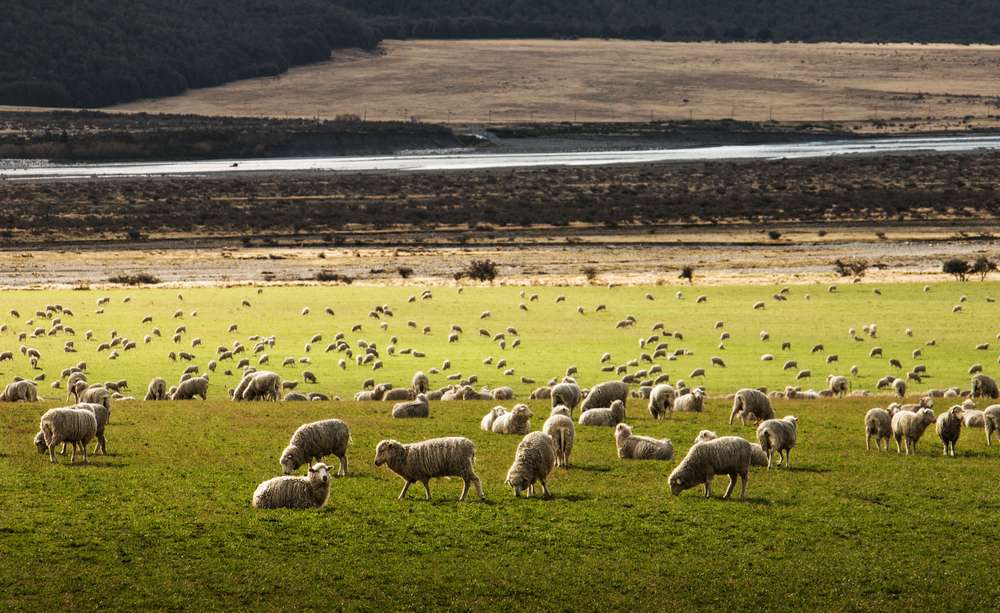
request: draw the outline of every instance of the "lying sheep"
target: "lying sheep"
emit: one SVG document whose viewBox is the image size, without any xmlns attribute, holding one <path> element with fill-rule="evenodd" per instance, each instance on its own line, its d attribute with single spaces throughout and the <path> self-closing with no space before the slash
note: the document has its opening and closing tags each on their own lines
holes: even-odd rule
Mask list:
<svg viewBox="0 0 1000 613">
<path fill-rule="evenodd" d="M 515 396 L 512 388 L 506 386 L 497 388 L 492 391 L 492 399 L 495 400 L 501 401 L 514 399 Z"/>
<path fill-rule="evenodd" d="M 627 384 L 620 381 L 607 381 L 594 386 L 584 400 L 581 409 L 586 412 L 592 409 L 603 407 L 609 407 L 616 399 L 626 404 L 629 389 Z"/>
<path fill-rule="evenodd" d="M 199 377 L 193 377 L 178 384 L 177 388 L 170 397 L 171 400 L 191 400 L 198 396 L 203 400 L 207 400 L 207 392 L 209 381 L 206 375 Z"/>
<path fill-rule="evenodd" d="M 492 426 L 497 417 L 506 413 L 505 407 L 499 406 L 494 406 L 481 420 L 481 430 L 485 432 L 492 432 Z"/>
<path fill-rule="evenodd" d="M 48 451 L 51 463 L 56 464 L 55 451 L 57 445 L 63 441 L 73 445 L 71 463 L 75 463 L 75 457 L 78 445 L 83 454 L 83 463 L 88 463 L 87 452 L 86 448 L 90 440 L 96 436 L 97 428 L 97 421 L 94 413 L 85 409 L 79 409 L 72 407 L 50 409 L 43 414 L 40 420 L 39 434 L 41 434 L 43 444 Z M 42 447 L 36 435 L 36 446 L 42 451 Z"/>
<path fill-rule="evenodd" d="M 943 444 L 943 455 L 951 455 L 953 458 L 956 454 L 955 445 L 960 436 L 962 424 L 963 410 L 960 405 L 955 405 L 945 412 L 938 416 L 936 423 L 936 432 Z"/>
<path fill-rule="evenodd" d="M 385 465 L 404 480 L 405 484 L 397 499 L 404 499 L 411 484 L 420 481 L 424 487 L 427 500 L 431 499 L 429 484 L 430 478 L 454 476 L 462 478 L 465 483 L 459 501 L 466 498 L 470 484 L 474 484 L 480 498 L 485 500 L 480 479 L 473 470 L 476 448 L 472 441 L 463 437 L 446 437 L 426 440 L 421 442 L 405 444 L 390 439 L 381 441 L 376 447 L 375 466 Z"/>
<path fill-rule="evenodd" d="M 984 427 L 988 446 L 991 446 L 993 433 L 1000 432 L 1000 405 L 991 405 L 984 410 Z"/>
<path fill-rule="evenodd" d="M 618 423 L 615 430 L 615 439 L 619 458 L 624 459 L 657 460 L 672 460 L 674 451 L 671 439 L 657 439 L 647 436 L 634 435 L 631 427 L 624 423 Z"/>
<path fill-rule="evenodd" d="M 314 460 L 318 462 L 328 455 L 336 456 L 339 461 L 338 476 L 346 476 L 348 471 L 347 447 L 351 438 L 349 429 L 344 421 L 337 419 L 327 419 L 301 425 L 293 434 L 288 445 L 281 454 L 279 462 L 285 475 L 289 475 L 301 466 Z"/>
<path fill-rule="evenodd" d="M 746 425 L 748 418 L 761 422 L 774 418 L 774 414 L 768 397 L 762 392 L 756 389 L 750 388 L 744 388 L 735 393 L 732 411 L 729 420 L 729 424 L 733 423 L 734 418 L 738 415 L 743 425 Z"/>
<path fill-rule="evenodd" d="M 550 396 L 551 400 L 551 406 L 553 407 L 561 405 L 567 407 L 572 412 L 580 402 L 581 396 L 581 389 L 576 383 L 564 382 L 558 384 L 551 388 Z"/>
<path fill-rule="evenodd" d="M 529 395 L 529 400 L 539 400 L 550 399 L 551 397 L 552 387 L 545 386 L 534 389 Z"/>
<path fill-rule="evenodd" d="M 593 408 L 582 413 L 579 417 L 578 424 L 583 425 L 614 427 L 625 420 L 625 406 L 623 401 L 619 400 L 614 400 L 609 408 Z"/>
<path fill-rule="evenodd" d="M 973 397 L 985 397 L 993 399 L 1000 397 L 1000 391 L 995 380 L 991 377 L 984 374 L 978 374 L 972 377 L 971 393 Z"/>
<path fill-rule="evenodd" d="M 416 395 L 412 389 L 406 388 L 394 388 L 396 389 L 387 390 L 381 399 L 384 401 L 389 401 L 393 402 L 406 401 L 415 399 Z"/>
<path fill-rule="evenodd" d="M 768 469 L 771 468 L 774 454 L 778 455 L 778 466 L 790 467 L 790 451 L 796 445 L 797 431 L 797 419 L 793 416 L 787 416 L 781 419 L 770 419 L 760 423 L 757 429 L 757 437 L 762 449 L 768 456 Z M 785 460 L 782 461 L 782 454 Z"/>
<path fill-rule="evenodd" d="M 928 426 L 936 421 L 933 411 L 927 407 L 916 412 L 900 411 L 893 416 L 891 423 L 894 437 L 897 447 L 897 453 L 902 453 L 905 446 L 906 455 L 915 454 L 918 441 Z"/>
<path fill-rule="evenodd" d="M 0 401 L 7 402 L 35 402 L 39 399 L 35 382 L 26 380 L 17 380 L 7 385 L 0 395 Z"/>
<path fill-rule="evenodd" d="M 651 416 L 655 419 L 660 420 L 666 415 L 668 417 L 672 416 L 676 396 L 676 392 L 672 386 L 668 384 L 659 384 L 652 388 L 649 399 L 648 410 Z"/>
<path fill-rule="evenodd" d="M 678 397 L 674 402 L 674 410 L 684 412 L 702 412 L 704 407 L 704 392 L 700 387 Z"/>
<path fill-rule="evenodd" d="M 569 466 L 571 454 L 575 438 L 575 425 L 572 419 L 569 407 L 559 405 L 552 408 L 550 415 L 543 424 L 542 431 L 551 437 L 555 446 L 556 454 L 556 465 L 565 468 Z"/>
<path fill-rule="evenodd" d="M 873 408 L 867 412 L 864 418 L 866 437 L 866 450 L 870 452 L 870 441 L 873 436 L 876 438 L 876 446 L 878 451 L 888 451 L 892 434 L 892 417 L 890 413 L 884 409 L 880 408 Z M 884 439 L 885 447 L 883 450 L 882 443 Z"/>
<path fill-rule="evenodd" d="M 534 483 L 537 481 L 541 483 L 545 497 L 551 497 L 546 480 L 556 463 L 556 449 L 552 438 L 544 432 L 531 432 L 520 441 L 517 447 L 514 460 L 507 474 L 505 483 L 513 488 L 516 497 L 520 497 L 521 491 L 526 491 L 529 498 L 534 492 Z"/>
<path fill-rule="evenodd" d="M 159 377 L 154 377 L 147 386 L 147 392 L 144 400 L 149 401 L 158 401 L 165 400 L 167 387 L 165 380 Z"/>
<path fill-rule="evenodd" d="M 424 418 L 429 417 L 429 404 L 426 394 L 419 394 L 414 400 L 398 403 L 394 405 L 391 413 L 393 418 Z"/>
<path fill-rule="evenodd" d="M 506 411 L 496 416 L 491 426 L 491 432 L 499 434 L 526 434 L 531 431 L 531 427 L 530 418 L 534 415 L 525 404 L 517 404 L 512 411 Z"/>
<path fill-rule="evenodd" d="M 282 476 L 273 478 L 260 484 L 256 489 L 253 496 L 252 504 L 253 508 L 264 509 L 289 508 L 295 509 L 310 508 L 320 508 L 325 505 L 329 495 L 330 487 L 330 477 L 327 465 L 320 462 L 310 467 L 307 476 Z"/>
<path fill-rule="evenodd" d="M 745 499 L 746 490 L 752 453 L 751 444 L 743 438 L 732 436 L 726 436 L 693 445 L 680 463 L 671 473 L 668 479 L 673 496 L 678 496 L 682 491 L 703 483 L 706 498 L 711 496 L 711 482 L 715 475 L 724 474 L 730 476 L 730 483 L 722 499 L 728 499 L 736 485 L 737 477 L 742 480 L 741 499 Z"/>
</svg>

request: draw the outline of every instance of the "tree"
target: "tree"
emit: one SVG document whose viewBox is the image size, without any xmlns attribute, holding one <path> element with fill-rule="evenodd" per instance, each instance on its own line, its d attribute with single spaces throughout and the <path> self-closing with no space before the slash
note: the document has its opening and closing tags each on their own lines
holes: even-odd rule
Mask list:
<svg viewBox="0 0 1000 613">
<path fill-rule="evenodd" d="M 690 283 L 693 283 L 694 269 L 691 265 L 684 265 L 681 269 L 679 276 L 680 279 L 686 280 Z"/>
<path fill-rule="evenodd" d="M 473 260 L 466 268 L 463 272 L 463 276 L 479 281 L 486 281 L 491 282 L 497 277 L 497 267 L 496 263 L 488 259 L 482 260 Z"/>
<path fill-rule="evenodd" d="M 953 258 L 948 260 L 944 261 L 942 269 L 944 273 L 953 275 L 958 281 L 966 281 L 966 276 L 970 271 L 969 263 L 964 260 L 956 258 Z"/>
<path fill-rule="evenodd" d="M 972 264 L 968 271 L 970 273 L 979 275 L 981 281 L 985 281 L 985 280 L 989 273 L 997 271 L 997 264 L 986 256 L 980 256 Z"/>
</svg>

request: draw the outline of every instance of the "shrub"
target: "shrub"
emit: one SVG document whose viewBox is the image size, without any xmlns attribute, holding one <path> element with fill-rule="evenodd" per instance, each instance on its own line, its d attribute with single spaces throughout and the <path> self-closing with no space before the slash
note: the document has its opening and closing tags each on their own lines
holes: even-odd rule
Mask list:
<svg viewBox="0 0 1000 613">
<path fill-rule="evenodd" d="M 953 258 L 948 260 L 944 261 L 942 268 L 943 273 L 954 275 L 958 281 L 966 281 L 966 276 L 970 271 L 968 262 L 957 258 Z"/>
<path fill-rule="evenodd" d="M 780 239 L 782 235 L 779 231 L 775 230 L 771 230 L 767 232 L 767 236 L 772 240 L 776 240 Z"/>
<path fill-rule="evenodd" d="M 679 276 L 680 279 L 686 280 L 690 283 L 693 283 L 694 272 L 694 268 L 690 265 L 684 265 L 681 269 Z"/>
<path fill-rule="evenodd" d="M 864 260 L 845 261 L 837 258 L 834 263 L 834 270 L 839 276 L 844 277 L 852 276 L 858 278 L 863 277 L 869 266 L 868 262 Z"/>
<path fill-rule="evenodd" d="M 398 275 L 403 279 L 408 279 L 414 272 L 412 268 L 404 266 L 401 266 L 397 268 Z"/>
<path fill-rule="evenodd" d="M 593 282 L 597 278 L 598 272 L 595 266 L 586 266 L 582 268 L 582 272 L 585 277 L 589 282 Z"/>
<path fill-rule="evenodd" d="M 968 271 L 970 273 L 979 275 L 981 281 L 985 281 L 985 280 L 989 273 L 997 271 L 997 264 L 985 256 L 979 256 L 972 264 Z"/>
<path fill-rule="evenodd" d="M 353 278 L 349 276 L 340 274 L 327 270 L 321 270 L 315 274 L 315 280 L 322 282 L 339 282 L 350 285 L 353 281 Z"/>
<path fill-rule="evenodd" d="M 482 260 L 474 260 L 462 271 L 464 276 L 477 281 L 486 282 L 491 282 L 497 277 L 497 267 L 496 263 L 488 259 Z"/>
<path fill-rule="evenodd" d="M 161 282 L 159 278 L 152 274 L 143 272 L 144 273 L 125 274 L 121 274 L 109 277 L 108 282 L 111 283 L 126 285 L 134 285 L 157 284 Z"/>
</svg>

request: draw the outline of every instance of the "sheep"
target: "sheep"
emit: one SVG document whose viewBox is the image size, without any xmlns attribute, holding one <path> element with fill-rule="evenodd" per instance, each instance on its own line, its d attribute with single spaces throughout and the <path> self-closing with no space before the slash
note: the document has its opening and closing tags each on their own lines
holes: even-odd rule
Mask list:
<svg viewBox="0 0 1000 613">
<path fill-rule="evenodd" d="M 790 467 L 790 451 L 796 445 L 797 431 L 797 418 L 793 416 L 787 416 L 781 419 L 769 419 L 759 424 L 757 430 L 757 437 L 762 449 L 768 456 L 768 469 L 772 468 L 772 461 L 774 454 L 778 455 L 778 466 Z M 781 460 L 784 455 L 784 461 Z"/>
<path fill-rule="evenodd" d="M 991 377 L 984 374 L 977 374 L 971 378 L 971 395 L 974 397 L 985 397 L 993 399 L 1000 397 L 1000 391 L 995 380 Z"/>
<path fill-rule="evenodd" d="M 199 396 L 203 400 L 207 400 L 207 392 L 209 381 L 206 375 L 199 377 L 194 377 L 178 384 L 177 389 L 170 397 L 171 400 L 191 400 Z"/>
<path fill-rule="evenodd" d="M 529 400 L 542 400 L 551 398 L 552 387 L 545 386 L 534 389 L 529 395 Z"/>
<path fill-rule="evenodd" d="M 674 402 L 674 410 L 686 412 L 702 412 L 704 408 L 704 392 L 700 387 L 695 389 L 676 398 Z"/>
<path fill-rule="evenodd" d="M 850 387 L 849 379 L 846 376 L 828 375 L 828 380 L 829 390 L 834 396 L 845 397 Z"/>
<path fill-rule="evenodd" d="M 304 394 L 297 392 L 289 392 L 281 399 L 286 402 L 293 401 L 308 401 L 309 397 Z"/>
<path fill-rule="evenodd" d="M 864 421 L 866 436 L 866 451 L 870 451 L 870 442 L 873 435 L 876 439 L 877 451 L 889 451 L 890 440 L 892 436 L 892 427 L 891 423 L 892 417 L 889 412 L 881 408 L 873 408 L 868 411 L 864 417 Z M 883 439 L 885 443 L 885 448 L 883 450 L 882 445 Z"/>
<path fill-rule="evenodd" d="M 278 374 L 270 371 L 254 371 L 246 374 L 234 391 L 233 400 L 238 401 L 247 401 L 264 400 L 279 401 L 283 381 Z"/>
<path fill-rule="evenodd" d="M 961 431 L 963 412 L 962 406 L 955 405 L 945 412 L 938 416 L 935 426 L 936 432 L 943 444 L 943 455 L 953 457 L 956 455 L 955 446 L 960 435 Z"/>
<path fill-rule="evenodd" d="M 417 371 L 413 376 L 411 384 L 414 391 L 417 394 L 425 393 L 429 391 L 429 380 L 426 374 L 421 371 Z"/>
<path fill-rule="evenodd" d="M 551 437 L 555 446 L 556 456 L 556 465 L 566 469 L 570 463 L 570 458 L 575 438 L 575 425 L 571 416 L 569 407 L 559 405 L 553 407 L 550 415 L 543 424 L 542 431 Z"/>
<path fill-rule="evenodd" d="M 906 381 L 899 378 L 895 378 L 892 382 L 892 387 L 896 395 L 901 398 L 905 397 L 906 391 Z"/>
<path fill-rule="evenodd" d="M 100 404 L 110 409 L 111 401 L 110 393 L 104 386 L 94 385 L 83 390 L 79 395 L 79 402 L 83 403 Z"/>
<path fill-rule="evenodd" d="M 552 407 L 561 405 L 569 408 L 571 413 L 581 401 L 581 388 L 575 383 L 567 382 L 563 382 L 552 387 L 550 392 L 551 404 Z"/>
<path fill-rule="evenodd" d="M 531 431 L 530 418 L 534 415 L 525 404 L 517 404 L 512 411 L 506 411 L 496 416 L 491 426 L 491 432 L 499 434 L 526 434 Z"/>
<path fill-rule="evenodd" d="M 1000 405 L 991 405 L 984 410 L 984 427 L 988 446 L 992 446 L 992 436 L 994 432 L 1000 432 Z"/>
<path fill-rule="evenodd" d="M 40 419 L 39 432 L 42 436 L 42 440 L 49 453 L 51 463 L 56 464 L 55 452 L 56 446 L 61 442 L 67 442 L 74 445 L 70 463 L 75 463 L 75 458 L 77 447 L 81 448 L 83 455 L 83 463 L 88 464 L 87 452 L 86 448 L 90 440 L 96 436 L 97 430 L 97 420 L 94 413 L 82 408 L 65 407 L 51 409 L 45 412 Z M 41 450 L 41 446 L 36 435 L 36 446 Z"/>
<path fill-rule="evenodd" d="M 610 406 L 614 400 L 619 400 L 625 405 L 628 394 L 628 384 L 618 381 L 607 381 L 594 386 L 584 400 L 581 409 L 585 412 L 595 408 Z"/>
<path fill-rule="evenodd" d="M 646 436 L 634 435 L 631 427 L 624 423 L 618 423 L 615 430 L 615 439 L 619 458 L 624 459 L 657 460 L 672 460 L 674 452 L 671 439 L 657 439 Z"/>
<path fill-rule="evenodd" d="M 325 505 L 329 496 L 330 486 L 330 478 L 328 466 L 322 463 L 318 463 L 310 467 L 307 476 L 281 476 L 273 478 L 262 483 L 257 487 L 253 495 L 252 506 L 259 509 L 293 508 L 291 509 L 320 508 Z"/>
<path fill-rule="evenodd" d="M 929 425 L 935 422 L 934 412 L 928 408 L 923 408 L 916 412 L 900 411 L 893 416 L 891 424 L 897 448 L 897 453 L 903 453 L 902 449 L 905 447 L 906 455 L 915 454 L 917 442 Z"/>
<path fill-rule="evenodd" d="M 391 414 L 393 418 L 424 418 L 429 417 L 429 404 L 426 394 L 418 394 L 415 400 L 394 404 Z"/>
<path fill-rule="evenodd" d="M 768 465 L 769 458 L 758 443 L 751 443 L 751 466 L 764 467 Z M 707 430 L 702 430 L 696 436 L 693 443 L 696 444 L 719 438 L 715 432 Z"/>
<path fill-rule="evenodd" d="M 26 380 L 15 380 L 6 386 L 0 394 L 0 401 L 9 402 L 35 402 L 39 400 L 37 389 L 35 382 Z"/>
<path fill-rule="evenodd" d="M 497 417 L 506 413 L 506 410 L 501 406 L 494 406 L 481 420 L 480 426 L 482 431 L 487 432 L 492 432 L 492 426 Z"/>
<path fill-rule="evenodd" d="M 747 424 L 747 418 L 751 418 L 759 422 L 762 422 L 774 418 L 774 414 L 768 397 L 762 392 L 756 389 L 748 388 L 744 388 L 736 392 L 731 414 L 729 420 L 730 425 L 738 414 L 744 426 Z"/>
<path fill-rule="evenodd" d="M 741 500 L 745 499 L 749 470 L 752 454 L 751 443 L 740 437 L 728 436 L 710 440 L 693 445 L 680 463 L 671 473 L 668 479 L 673 496 L 678 496 L 682 491 L 703 483 L 706 498 L 711 497 L 711 481 L 716 474 L 724 474 L 730 476 L 730 483 L 722 499 L 728 499 L 736 485 L 737 477 L 741 478 Z"/>
<path fill-rule="evenodd" d="M 625 420 L 625 406 L 623 401 L 619 400 L 614 400 L 609 408 L 597 408 L 581 413 L 578 422 L 581 425 L 602 426 L 613 427 Z"/>
<path fill-rule="evenodd" d="M 547 434 L 543 432 L 531 432 L 520 441 L 517 447 L 514 460 L 507 474 L 505 483 L 513 488 L 516 497 L 520 497 L 521 491 L 526 491 L 529 498 L 534 492 L 534 482 L 540 481 L 545 497 L 551 497 L 551 493 L 547 486 L 546 480 L 556 463 L 556 449 L 553 439 Z"/>
<path fill-rule="evenodd" d="M 279 461 L 285 475 L 290 475 L 302 465 L 314 460 L 319 463 L 325 455 L 335 455 L 339 461 L 338 476 L 346 476 L 348 471 L 347 447 L 351 438 L 350 431 L 346 423 L 338 419 L 328 419 L 300 425 L 293 434 L 287 446 L 283 451 Z"/>
<path fill-rule="evenodd" d="M 514 393 L 512 388 L 506 386 L 497 388 L 492 391 L 492 398 L 499 401 L 508 400 L 514 399 Z"/>
<path fill-rule="evenodd" d="M 303 381 L 306 383 L 317 384 L 317 379 L 314 373 L 310 371 L 306 370 L 307 371 L 303 371 Z"/>
<path fill-rule="evenodd" d="M 659 384 L 651 389 L 649 398 L 648 411 L 653 418 L 659 420 L 666 416 L 671 417 L 674 409 L 674 404 L 676 396 L 676 392 L 673 387 L 668 384 Z"/>
<path fill-rule="evenodd" d="M 406 388 L 397 388 L 395 389 L 387 390 L 381 399 L 383 401 L 390 401 L 394 402 L 411 400 L 415 399 L 416 395 L 412 389 Z"/>
<path fill-rule="evenodd" d="M 374 465 L 379 466 L 385 465 L 404 480 L 405 484 L 397 499 L 403 500 L 411 484 L 420 481 L 424 487 L 427 501 L 431 499 L 429 484 L 430 478 L 452 476 L 461 477 L 465 483 L 459 501 L 464 500 L 467 496 L 470 484 L 474 484 L 479 498 L 485 500 L 480 479 L 473 470 L 476 449 L 474 443 L 466 437 L 443 437 L 407 444 L 390 439 L 383 440 L 377 444 Z"/>
<path fill-rule="evenodd" d="M 794 369 L 798 367 L 797 361 L 793 360 L 789 360 L 785 362 L 783 366 L 783 370 L 787 370 Z"/>
<path fill-rule="evenodd" d="M 985 427 L 985 412 L 981 410 L 977 410 L 972 408 L 965 408 L 963 405 L 963 426 L 971 428 L 980 428 Z"/>
</svg>

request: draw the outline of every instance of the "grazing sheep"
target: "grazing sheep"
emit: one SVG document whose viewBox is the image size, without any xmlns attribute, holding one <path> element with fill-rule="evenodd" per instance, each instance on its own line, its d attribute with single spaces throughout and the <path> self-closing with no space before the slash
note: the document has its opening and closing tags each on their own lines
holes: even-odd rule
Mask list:
<svg viewBox="0 0 1000 613">
<path fill-rule="evenodd" d="M 255 371 L 246 375 L 237 388 L 234 394 L 234 400 L 250 401 L 263 400 L 278 401 L 284 385 L 279 374 L 269 371 Z"/>
<path fill-rule="evenodd" d="M 680 463 L 671 473 L 668 479 L 673 496 L 678 496 L 682 491 L 703 483 L 706 498 L 711 496 L 711 482 L 715 475 L 724 474 L 730 476 L 730 483 L 722 499 L 728 499 L 736 485 L 737 477 L 742 480 L 741 499 L 745 499 L 749 471 L 752 455 L 751 443 L 740 437 L 728 436 L 710 440 L 693 445 Z"/>
<path fill-rule="evenodd" d="M 581 408 L 585 412 L 594 408 L 609 406 L 615 400 L 620 400 L 624 405 L 628 395 L 628 384 L 618 381 L 607 381 L 594 386 L 584 400 Z"/>
<path fill-rule="evenodd" d="M 551 497 L 546 480 L 556 463 L 556 448 L 552 438 L 544 432 L 531 432 L 524 437 L 517 446 L 513 463 L 508 471 L 505 483 L 513 488 L 516 497 L 520 497 L 521 491 L 526 491 L 529 498 L 534 492 L 534 483 L 537 481 L 541 483 L 545 497 Z"/>
<path fill-rule="evenodd" d="M 290 475 L 302 465 L 314 461 L 318 462 L 328 455 L 336 456 L 339 461 L 338 476 L 346 476 L 348 471 L 347 447 L 351 438 L 349 429 L 345 422 L 338 419 L 327 419 L 301 425 L 293 434 L 288 445 L 281 454 L 279 462 L 285 475 Z"/>
<path fill-rule="evenodd" d="M 977 374 L 972 377 L 971 394 L 974 397 L 985 397 L 993 399 L 1000 397 L 1000 391 L 995 380 L 991 377 L 984 374 Z"/>
<path fill-rule="evenodd" d="M 945 412 L 938 416 L 936 423 L 936 432 L 943 444 L 943 455 L 951 455 L 953 458 L 956 454 L 955 445 L 960 436 L 962 424 L 963 410 L 960 405 L 955 405 Z"/>
<path fill-rule="evenodd" d="M 899 378 L 895 378 L 892 383 L 892 387 L 896 395 L 901 398 L 905 397 L 906 391 L 906 381 Z"/>
<path fill-rule="evenodd" d="M 796 376 L 796 380 L 799 380 L 812 377 L 810 369 L 804 369 L 799 371 Z"/>
<path fill-rule="evenodd" d="M 480 498 L 485 500 L 480 479 L 473 470 L 476 448 L 472 441 L 463 437 L 446 437 L 427 440 L 415 443 L 405 444 L 390 439 L 381 441 L 376 448 L 375 465 L 380 466 L 384 464 L 403 479 L 405 484 L 397 499 L 403 499 L 411 484 L 420 481 L 424 487 L 427 500 L 431 499 L 429 484 L 430 478 L 452 476 L 461 477 L 465 483 L 459 501 L 466 498 L 470 484 L 474 484 Z"/>
<path fill-rule="evenodd" d="M 252 504 L 254 508 L 263 509 L 290 508 L 296 509 L 309 508 L 320 508 L 325 505 L 329 495 L 330 487 L 330 478 L 328 466 L 322 463 L 318 463 L 310 467 L 307 476 L 282 476 L 273 478 L 260 484 L 256 489 L 253 496 Z"/>
<path fill-rule="evenodd" d="M 575 425 L 570 414 L 570 408 L 559 404 L 558 406 L 553 407 L 550 415 L 543 424 L 542 431 L 551 437 L 555 446 L 556 456 L 556 465 L 564 468 L 568 467 L 575 437 Z"/>
<path fill-rule="evenodd" d="M 702 412 L 704 409 L 704 392 L 700 387 L 695 389 L 687 393 L 681 395 L 676 398 L 673 405 L 675 411 L 690 412 Z"/>
<path fill-rule="evenodd" d="M 203 400 L 207 400 L 207 392 L 209 381 L 206 375 L 199 377 L 195 377 L 179 383 L 176 390 L 170 397 L 171 400 L 191 400 L 198 396 Z"/>
<path fill-rule="evenodd" d="M 735 393 L 732 411 L 729 420 L 729 424 L 732 424 L 735 417 L 739 415 L 741 422 L 746 426 L 748 418 L 761 422 L 774 418 L 774 413 L 767 395 L 759 390 L 751 388 L 744 388 Z"/>
<path fill-rule="evenodd" d="M 429 417 L 429 404 L 426 394 L 418 394 L 416 399 L 410 401 L 398 403 L 393 406 L 392 413 L 392 417 L 397 418 L 424 418 Z"/>
<path fill-rule="evenodd" d="M 832 375 L 828 375 L 828 380 L 829 390 L 834 396 L 844 397 L 848 393 L 850 385 L 848 378 L 844 376 Z"/>
<path fill-rule="evenodd" d="M 876 446 L 878 451 L 888 451 L 892 434 L 892 417 L 890 413 L 884 409 L 880 408 L 873 408 L 867 412 L 864 418 L 866 437 L 866 450 L 870 452 L 870 441 L 873 436 L 876 438 Z M 885 443 L 885 449 L 881 448 L 883 439 Z"/>
<path fill-rule="evenodd" d="M 551 400 L 551 406 L 555 407 L 561 405 L 566 406 L 572 412 L 580 402 L 581 398 L 581 389 L 576 383 L 564 382 L 558 384 L 551 388 L 550 396 Z"/>
<path fill-rule="evenodd" d="M 619 458 L 624 459 L 657 460 L 672 460 L 674 452 L 672 443 L 670 439 L 657 439 L 646 436 L 634 435 L 631 427 L 624 423 L 618 423 L 615 430 L 615 439 Z"/>
<path fill-rule="evenodd" d="M 918 412 L 900 411 L 894 415 L 891 423 L 894 437 L 897 447 L 897 453 L 902 453 L 901 441 L 905 447 L 906 455 L 915 454 L 917 442 L 929 425 L 935 422 L 934 412 L 928 408 L 922 408 Z"/>
<path fill-rule="evenodd" d="M 797 361 L 793 360 L 789 360 L 785 362 L 783 366 L 783 370 L 787 370 L 794 369 L 798 367 Z"/>
<path fill-rule="evenodd" d="M 97 420 L 94 413 L 82 408 L 65 407 L 50 409 L 43 414 L 40 420 L 39 432 L 49 453 L 51 463 L 56 464 L 55 452 L 56 446 L 63 441 L 73 445 L 71 463 L 75 463 L 76 450 L 79 445 L 83 455 L 83 463 L 88 463 L 86 448 L 90 440 L 96 436 L 97 428 Z M 41 446 L 36 435 L 36 445 L 41 451 Z"/>
<path fill-rule="evenodd" d="M 411 384 L 413 389 L 416 394 L 426 393 L 429 389 L 429 380 L 426 374 L 421 371 L 417 371 L 413 376 Z"/>
<path fill-rule="evenodd" d="M 757 429 L 757 437 L 762 449 L 768 456 L 768 469 L 772 468 L 772 461 L 774 454 L 778 455 L 778 466 L 790 467 L 790 451 L 796 445 L 797 431 L 797 418 L 793 416 L 787 416 L 781 419 L 770 419 L 760 423 Z M 784 455 L 784 461 L 781 460 Z"/>
<path fill-rule="evenodd" d="M 764 467 L 768 465 L 769 458 L 758 443 L 751 443 L 751 466 Z M 715 432 L 707 430 L 702 430 L 696 436 L 693 443 L 696 444 L 719 438 Z"/>
<path fill-rule="evenodd" d="M 526 434 L 531 431 L 530 418 L 534 415 L 525 404 L 520 404 L 515 406 L 512 411 L 506 411 L 496 416 L 491 426 L 491 432 L 499 434 Z"/>
<path fill-rule="evenodd" d="M 110 393 L 105 387 L 98 385 L 93 385 L 83 390 L 79 395 L 79 403 L 100 404 L 110 409 L 111 401 Z"/>
<path fill-rule="evenodd" d="M 676 392 L 674 388 L 668 384 L 659 384 L 651 389 L 649 397 L 648 411 L 653 418 L 659 420 L 666 416 L 672 416 L 676 396 Z"/>
<path fill-rule="evenodd" d="M 488 432 L 492 432 L 492 426 L 497 417 L 506 413 L 506 410 L 501 406 L 494 406 L 481 420 L 481 430 Z"/>
<path fill-rule="evenodd" d="M 602 426 L 613 427 L 625 420 L 625 406 L 623 401 L 619 400 L 614 400 L 609 408 L 594 408 L 584 412 L 580 416 L 578 421 L 580 425 Z"/>
</svg>

